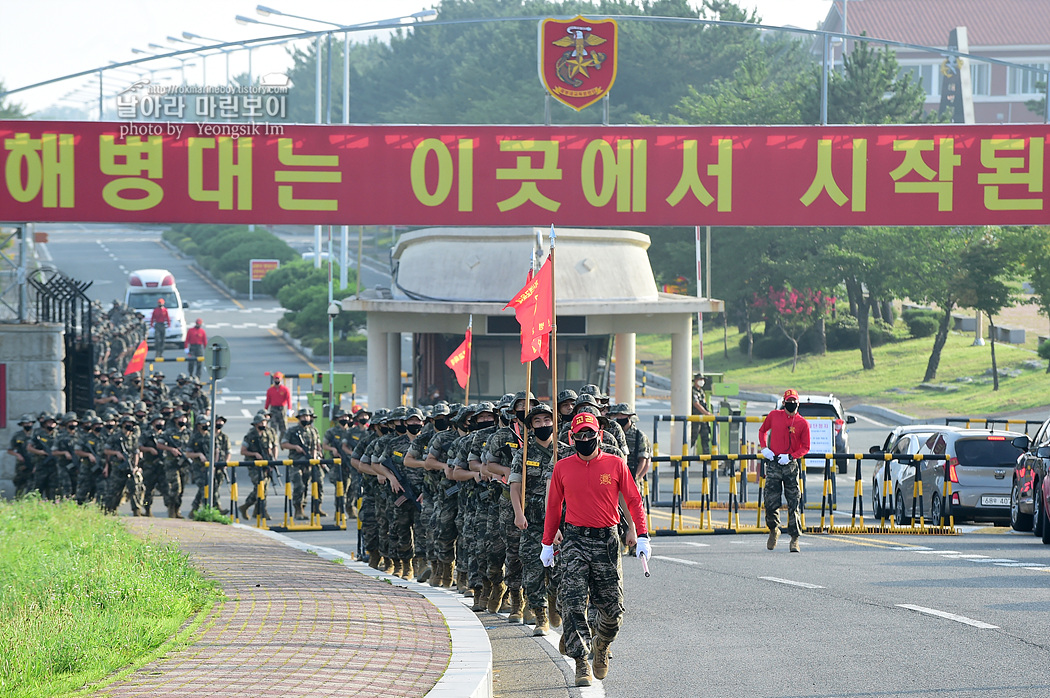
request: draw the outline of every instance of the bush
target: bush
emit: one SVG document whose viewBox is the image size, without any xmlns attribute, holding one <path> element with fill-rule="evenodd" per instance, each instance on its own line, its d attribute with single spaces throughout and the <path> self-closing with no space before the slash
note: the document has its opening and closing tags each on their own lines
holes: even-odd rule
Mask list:
<svg viewBox="0 0 1050 698">
<path fill-rule="evenodd" d="M 829 351 L 856 349 L 859 344 L 859 328 L 857 319 L 850 314 L 842 314 L 836 319 L 826 323 L 826 329 L 827 347 Z"/>
<path fill-rule="evenodd" d="M 1050 341 L 1044 341 L 1039 344 L 1037 349 L 1037 353 L 1039 357 L 1050 362 Z"/>
<path fill-rule="evenodd" d="M 277 297 L 280 290 L 286 286 L 293 285 L 301 287 L 327 284 L 327 271 L 323 268 L 316 269 L 309 263 L 301 259 L 295 259 L 268 274 L 258 286 L 262 292 L 272 296 Z"/>
<path fill-rule="evenodd" d="M 366 355 L 367 349 L 367 336 L 361 335 L 356 335 L 343 339 L 339 339 L 334 342 L 334 354 L 341 356 L 362 356 Z"/>
<path fill-rule="evenodd" d="M 295 252 L 284 242 L 267 233 L 268 239 L 258 239 L 254 241 L 243 242 L 223 253 L 213 267 L 219 272 L 238 271 L 248 271 L 250 260 L 255 258 L 268 259 L 277 259 L 283 263 L 295 258 Z"/>
<path fill-rule="evenodd" d="M 909 332 L 912 337 L 919 338 L 928 337 L 935 334 L 939 326 L 939 319 L 925 314 L 923 315 L 914 315 L 905 319 Z"/>
<path fill-rule="evenodd" d="M 229 288 L 239 293 L 249 293 L 249 276 L 247 272 L 243 271 L 231 271 L 222 276 L 223 283 Z"/>
<path fill-rule="evenodd" d="M 768 336 L 758 333 L 754 334 L 753 356 L 762 359 L 791 357 L 794 352 L 794 348 L 792 344 L 778 329 L 774 334 Z"/>
</svg>

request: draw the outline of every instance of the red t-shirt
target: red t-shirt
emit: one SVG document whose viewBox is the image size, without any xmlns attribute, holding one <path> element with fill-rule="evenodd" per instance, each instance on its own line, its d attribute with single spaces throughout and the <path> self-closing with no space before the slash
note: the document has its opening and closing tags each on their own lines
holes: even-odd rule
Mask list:
<svg viewBox="0 0 1050 698">
<path fill-rule="evenodd" d="M 187 347 L 191 345 L 205 345 L 207 341 L 206 337 L 206 333 L 204 329 L 195 326 L 187 330 L 185 345 Z"/>
<path fill-rule="evenodd" d="M 273 406 L 283 407 L 287 409 L 291 407 L 291 397 L 289 389 L 283 385 L 273 385 L 267 390 L 266 397 L 265 408 L 267 409 Z"/>
<path fill-rule="evenodd" d="M 766 448 L 768 432 L 768 446 L 776 455 L 787 454 L 793 459 L 800 458 L 810 451 L 810 430 L 807 420 L 797 414 L 789 415 L 785 410 L 772 410 L 765 418 L 759 430 L 759 448 Z"/>
<path fill-rule="evenodd" d="M 562 504 L 566 505 L 566 523 L 577 526 L 599 528 L 616 525 L 620 519 L 618 509 L 619 495 L 622 494 L 636 526 L 638 535 L 647 533 L 646 522 L 640 495 L 623 458 L 601 451 L 594 459 L 587 461 L 574 454 L 556 462 L 548 495 L 543 540 L 543 544 L 551 545 L 561 522 Z"/>
<path fill-rule="evenodd" d="M 166 326 L 170 326 L 170 320 L 166 308 L 159 306 L 153 310 L 151 317 L 151 325 L 154 325 L 162 323 Z"/>
</svg>

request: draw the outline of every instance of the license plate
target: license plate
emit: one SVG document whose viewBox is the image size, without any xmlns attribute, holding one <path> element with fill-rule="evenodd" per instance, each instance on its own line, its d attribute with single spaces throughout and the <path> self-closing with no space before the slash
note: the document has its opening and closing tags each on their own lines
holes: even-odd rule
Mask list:
<svg viewBox="0 0 1050 698">
<path fill-rule="evenodd" d="M 1010 506 L 1010 496 L 981 496 L 981 506 L 987 506 L 1006 507 Z"/>
</svg>

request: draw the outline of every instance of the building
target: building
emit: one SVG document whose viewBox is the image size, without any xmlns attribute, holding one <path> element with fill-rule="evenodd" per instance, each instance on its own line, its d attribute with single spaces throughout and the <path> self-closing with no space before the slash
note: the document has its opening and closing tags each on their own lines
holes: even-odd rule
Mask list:
<svg viewBox="0 0 1050 698">
<path fill-rule="evenodd" d="M 919 45 L 947 48 L 950 30 L 966 26 L 970 54 L 1045 69 L 1050 68 L 1050 2 L 1045 0 L 835 0 L 823 25 L 825 30 Z M 1045 93 L 1038 85 L 1044 78 L 1037 72 L 999 64 L 970 61 L 975 123 L 1043 123 L 1044 115 L 1031 112 L 1024 103 L 1042 98 Z M 935 112 L 941 105 L 941 70 L 945 63 L 945 55 L 897 47 L 897 58 L 903 69 L 925 88 L 927 96 L 926 108 Z"/>
<path fill-rule="evenodd" d="M 367 313 L 369 403 L 373 408 L 399 403 L 402 371 L 412 374 L 416 401 L 436 393 L 451 400 L 464 397 L 443 362 L 462 340 L 469 318 L 473 317 L 473 344 L 470 400 L 495 398 L 524 388 L 525 369 L 520 362 L 519 328 L 512 311 L 503 308 L 525 283 L 531 252 L 539 246 L 546 248 L 547 228 L 427 228 L 403 234 L 391 254 L 393 283 L 389 297 L 344 299 L 342 309 Z M 649 236 L 629 230 L 558 229 L 555 263 L 558 339 L 558 389 L 578 388 L 587 383 L 603 383 L 613 356 L 617 366 L 635 366 L 635 333 L 671 334 L 672 348 L 672 413 L 689 414 L 693 329 L 696 312 L 721 312 L 723 301 L 663 293 L 658 291 L 648 256 Z M 634 370 L 617 371 L 614 400 L 634 405 Z M 551 399 L 551 375 L 538 360 L 533 367 L 533 392 L 542 399 Z M 412 333 L 414 366 L 401 366 L 401 334 Z"/>
</svg>

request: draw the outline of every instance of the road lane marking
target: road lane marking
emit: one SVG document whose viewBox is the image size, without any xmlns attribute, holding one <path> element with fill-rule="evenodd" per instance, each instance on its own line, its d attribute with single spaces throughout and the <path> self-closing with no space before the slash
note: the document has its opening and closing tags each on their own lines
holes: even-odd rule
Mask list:
<svg viewBox="0 0 1050 698">
<path fill-rule="evenodd" d="M 910 604 L 897 604 L 897 607 L 915 611 L 924 614 L 943 618 L 982 629 L 996 629 L 1000 626 L 997 626 L 963 616 L 943 611 Z"/>
<path fill-rule="evenodd" d="M 809 583 L 790 580 L 773 577 L 762 576 L 758 578 L 761 579 L 777 583 L 809 589 L 822 589 L 826 587 Z"/>
<path fill-rule="evenodd" d="M 654 555 L 652 559 L 656 559 L 691 566 L 699 566 L 701 563 L 694 561 L 686 560 L 678 558 L 666 556 Z"/>
<path fill-rule="evenodd" d="M 693 542 L 687 541 L 679 541 L 680 544 L 696 547 L 710 547 L 710 544 L 706 543 Z"/>
<path fill-rule="evenodd" d="M 241 411 L 242 416 L 246 418 L 252 418 L 253 416 L 251 412 L 247 409 L 242 408 Z"/>
<path fill-rule="evenodd" d="M 987 558 L 988 556 L 976 554 L 953 554 L 944 556 L 948 559 L 960 559 L 973 560 L 975 561 L 979 559 Z"/>
<path fill-rule="evenodd" d="M 841 542 L 852 544 L 860 546 L 873 547 L 891 550 L 913 550 L 914 548 L 891 545 L 882 542 L 864 538 L 855 538 L 833 535 L 827 535 L 826 538 Z"/>
<path fill-rule="evenodd" d="M 957 551 L 925 550 L 914 550 L 915 553 L 920 554 L 927 554 L 950 555 L 957 555 L 961 554 Z"/>
<path fill-rule="evenodd" d="M 971 561 L 982 563 L 1015 563 L 1018 561 L 1010 559 L 990 558 L 983 559 L 974 559 Z"/>
</svg>

